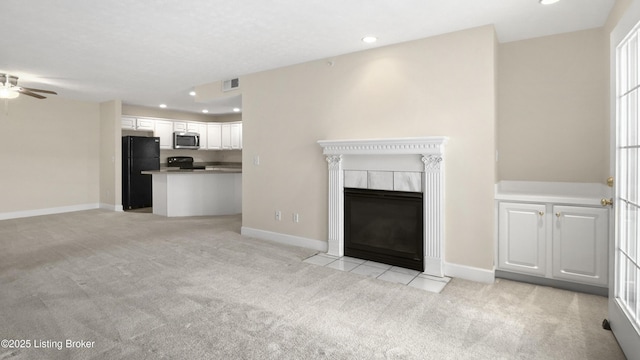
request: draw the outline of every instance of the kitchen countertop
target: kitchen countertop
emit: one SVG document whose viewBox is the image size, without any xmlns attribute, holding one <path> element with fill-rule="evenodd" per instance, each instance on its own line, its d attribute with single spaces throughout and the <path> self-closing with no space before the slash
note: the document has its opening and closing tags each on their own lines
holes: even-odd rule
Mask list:
<svg viewBox="0 0 640 360">
<path fill-rule="evenodd" d="M 234 167 L 207 167 L 204 169 L 191 169 L 169 168 L 162 168 L 159 170 L 150 170 L 140 172 L 143 174 L 178 174 L 191 173 L 198 174 L 229 173 L 242 173 L 242 169 Z"/>
<path fill-rule="evenodd" d="M 167 167 L 166 164 L 161 164 L 160 170 L 150 170 L 140 172 L 143 174 L 158 174 L 181 173 L 195 173 L 199 174 L 220 173 L 242 173 L 242 163 L 216 162 L 211 162 L 207 163 L 194 163 L 194 166 L 204 166 L 204 169 L 181 169 L 177 167 Z"/>
<path fill-rule="evenodd" d="M 503 201 L 514 201 L 537 202 L 597 206 L 601 206 L 600 202 L 602 198 L 610 198 L 612 195 L 611 188 L 599 183 L 585 183 L 551 182 L 518 181 L 502 181 L 495 185 L 495 199 Z"/>
</svg>

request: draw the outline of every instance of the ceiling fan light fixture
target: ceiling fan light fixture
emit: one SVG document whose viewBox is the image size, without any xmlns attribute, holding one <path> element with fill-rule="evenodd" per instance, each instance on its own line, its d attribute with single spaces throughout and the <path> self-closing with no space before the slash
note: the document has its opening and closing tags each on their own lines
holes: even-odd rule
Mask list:
<svg viewBox="0 0 640 360">
<path fill-rule="evenodd" d="M 0 99 L 14 99 L 18 97 L 19 96 L 19 92 L 17 91 L 15 91 L 9 88 L 0 88 Z"/>
</svg>

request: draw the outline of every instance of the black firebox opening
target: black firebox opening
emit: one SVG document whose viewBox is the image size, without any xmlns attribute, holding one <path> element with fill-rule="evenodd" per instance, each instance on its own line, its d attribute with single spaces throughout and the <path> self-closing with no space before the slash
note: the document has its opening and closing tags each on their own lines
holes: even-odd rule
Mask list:
<svg viewBox="0 0 640 360">
<path fill-rule="evenodd" d="M 423 194 L 415 192 L 403 192 L 348 188 L 344 188 L 344 203 L 345 255 L 358 258 L 375 261 L 420 271 L 424 271 L 423 216 Z"/>
</svg>

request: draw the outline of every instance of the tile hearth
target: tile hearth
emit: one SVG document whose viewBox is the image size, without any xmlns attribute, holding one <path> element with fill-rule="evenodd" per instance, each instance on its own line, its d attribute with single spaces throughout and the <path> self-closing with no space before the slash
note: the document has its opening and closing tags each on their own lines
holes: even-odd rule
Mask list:
<svg viewBox="0 0 640 360">
<path fill-rule="evenodd" d="M 360 259 L 345 256 L 341 257 L 336 257 L 323 253 L 319 253 L 303 260 L 303 262 L 358 274 L 386 281 L 393 282 L 436 293 L 440 293 L 451 279 L 447 277 L 441 278 L 424 274 L 418 271 Z"/>
</svg>

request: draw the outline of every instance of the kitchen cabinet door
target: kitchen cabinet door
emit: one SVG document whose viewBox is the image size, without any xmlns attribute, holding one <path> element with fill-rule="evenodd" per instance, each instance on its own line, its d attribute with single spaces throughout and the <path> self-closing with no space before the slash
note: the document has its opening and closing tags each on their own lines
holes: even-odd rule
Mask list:
<svg viewBox="0 0 640 360">
<path fill-rule="evenodd" d="M 155 131 L 155 121 L 151 119 L 144 119 L 138 118 L 136 124 L 136 129 L 138 130 L 151 131 Z"/>
<path fill-rule="evenodd" d="M 546 245 L 545 204 L 499 203 L 499 268 L 522 273 L 541 276 L 546 276 Z"/>
<path fill-rule="evenodd" d="M 221 127 L 222 147 L 223 149 L 227 150 L 232 149 L 231 130 L 231 124 L 222 124 Z"/>
<path fill-rule="evenodd" d="M 202 135 L 201 126 L 203 124 L 199 123 L 191 122 L 187 122 L 186 125 L 186 131 L 189 132 L 193 132 L 198 133 L 201 135 Z"/>
<path fill-rule="evenodd" d="M 178 132 L 186 132 L 187 130 L 187 124 L 186 122 L 174 121 L 173 124 L 173 131 Z"/>
<path fill-rule="evenodd" d="M 235 124 L 231 124 L 230 134 L 231 140 L 231 148 L 234 149 L 242 149 L 242 124 L 240 123 L 233 123 Z"/>
<path fill-rule="evenodd" d="M 218 123 L 207 123 L 207 148 L 210 150 L 218 150 L 222 149 L 222 124 Z"/>
<path fill-rule="evenodd" d="M 173 149 L 173 122 L 169 121 L 157 120 L 155 122 L 155 130 L 154 135 L 160 138 L 160 149 Z"/>
<path fill-rule="evenodd" d="M 121 120 L 121 129 L 132 130 L 136 130 L 136 118 L 124 117 L 122 117 Z"/>
<path fill-rule="evenodd" d="M 604 208 L 596 208 L 569 206 L 554 206 L 553 253 L 553 278 L 561 279 L 601 286 L 608 284 L 608 210 Z"/>
<path fill-rule="evenodd" d="M 196 132 L 200 134 L 200 149 L 203 150 L 207 150 L 208 148 L 208 135 L 207 124 L 203 123 L 198 123 L 197 122 L 196 127 L 188 127 L 188 131 L 191 132 Z"/>
</svg>

